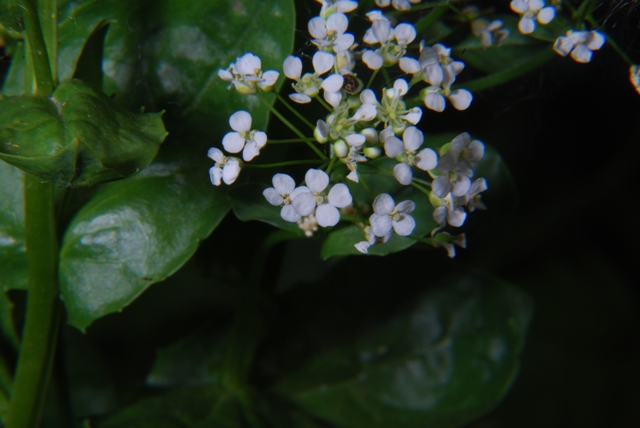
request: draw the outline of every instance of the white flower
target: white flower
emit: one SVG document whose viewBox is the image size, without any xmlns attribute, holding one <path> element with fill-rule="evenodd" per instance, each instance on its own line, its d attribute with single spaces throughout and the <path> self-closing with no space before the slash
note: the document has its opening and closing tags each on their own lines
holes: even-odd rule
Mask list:
<svg viewBox="0 0 640 428">
<path fill-rule="evenodd" d="M 452 236 L 446 232 L 442 232 L 435 235 L 432 239 L 433 245 L 436 247 L 442 247 L 446 249 L 449 257 L 454 259 L 455 255 L 455 249 L 454 244 L 462 248 L 466 248 L 466 238 L 465 234 L 461 234 L 456 236 Z"/>
<path fill-rule="evenodd" d="M 445 98 L 449 100 L 455 109 L 459 110 L 465 110 L 470 106 L 473 96 L 467 89 L 458 89 L 451 92 L 450 87 L 443 87 L 429 86 L 421 91 L 421 97 L 427 108 L 441 113 L 444 109 L 446 104 Z"/>
<path fill-rule="evenodd" d="M 271 179 L 274 187 L 265 189 L 262 193 L 270 204 L 276 206 L 282 206 L 281 217 L 285 220 L 291 222 L 297 222 L 301 217 L 293 207 L 292 202 L 299 194 L 310 192 L 307 188 L 303 186 L 295 188 L 295 181 L 289 176 L 285 174 L 277 174 Z"/>
<path fill-rule="evenodd" d="M 380 47 L 374 51 L 370 50 L 365 50 L 362 55 L 363 62 L 371 69 L 376 70 L 383 66 L 390 66 L 398 63 L 405 53 L 407 46 L 416 38 L 416 31 L 414 25 L 403 23 L 399 24 L 395 29 L 391 27 L 390 21 L 379 12 L 375 11 L 367 14 L 368 18 L 372 21 L 372 27 L 366 33 L 363 39 L 364 42 L 371 45 L 380 44 Z"/>
<path fill-rule="evenodd" d="M 301 104 L 308 103 L 319 94 L 320 89 L 324 89 L 325 93 L 325 100 L 335 107 L 341 101 L 342 97 L 341 89 L 345 78 L 339 74 L 333 74 L 325 79 L 318 77 L 328 71 L 334 66 L 335 56 L 326 52 L 319 51 L 314 54 L 313 62 L 315 73 L 306 73 L 301 79 L 302 67 L 302 63 L 299 57 L 289 56 L 284 60 L 283 69 L 285 74 L 289 79 L 297 81 L 292 85 L 296 93 L 290 94 L 290 98 L 294 101 Z"/>
<path fill-rule="evenodd" d="M 240 160 L 234 157 L 228 157 L 224 156 L 222 151 L 216 148 L 210 148 L 207 155 L 217 163 L 209 169 L 210 177 L 212 184 L 219 186 L 223 180 L 226 185 L 232 184 L 237 178 L 241 169 L 240 164 Z"/>
<path fill-rule="evenodd" d="M 472 141 L 468 133 L 462 133 L 452 140 L 450 150 L 440 157 L 436 168 L 442 175 L 438 176 L 433 182 L 432 187 L 434 194 L 441 198 L 451 192 L 456 196 L 462 196 L 468 193 L 472 185 L 470 179 L 473 175 L 473 170 L 471 164 L 480 161 L 484 154 L 484 147 L 483 143 L 477 140 Z"/>
<path fill-rule="evenodd" d="M 454 227 L 461 227 L 465 222 L 467 215 L 463 208 L 455 205 L 454 200 L 449 192 L 445 198 L 441 198 L 439 203 L 441 204 L 434 209 L 433 213 L 433 217 L 439 226 L 433 230 L 436 231 L 445 227 L 447 223 Z"/>
<path fill-rule="evenodd" d="M 321 50 L 327 52 L 339 53 L 348 50 L 353 44 L 355 39 L 353 35 L 345 32 L 348 26 L 348 18 L 342 13 L 337 12 L 330 15 L 326 19 L 320 16 L 312 18 L 308 24 L 308 28 L 310 35 L 315 39 L 311 41 Z"/>
<path fill-rule="evenodd" d="M 350 12 L 356 9 L 358 5 L 357 1 L 347 0 L 316 0 L 317 2 L 323 4 L 319 15 L 323 18 L 327 19 L 326 18 L 335 12 L 346 13 Z"/>
<path fill-rule="evenodd" d="M 469 212 L 473 212 L 477 209 L 486 210 L 487 208 L 483 202 L 482 202 L 480 193 L 488 189 L 485 178 L 479 178 L 472 183 L 470 188 L 468 192 L 461 196 L 454 198 L 454 202 L 456 206 L 466 206 Z"/>
<path fill-rule="evenodd" d="M 471 25 L 473 34 L 481 39 L 481 43 L 484 49 L 494 45 L 499 45 L 501 41 L 507 37 L 509 33 L 508 29 L 501 28 L 504 23 L 500 20 L 495 20 L 490 22 L 484 18 L 480 18 L 472 21 Z"/>
<path fill-rule="evenodd" d="M 324 171 L 315 169 L 309 169 L 305 176 L 305 181 L 309 192 L 297 195 L 293 201 L 293 205 L 298 213 L 302 216 L 311 215 L 315 208 L 315 214 L 318 224 L 323 227 L 335 226 L 340 221 L 340 213 L 337 208 L 343 208 L 349 206 L 352 202 L 352 197 L 346 185 L 342 183 L 338 183 L 331 188 L 327 196 L 325 190 L 329 184 L 329 177 Z"/>
<path fill-rule="evenodd" d="M 409 200 L 401 202 L 396 205 L 393 199 L 389 194 L 384 193 L 377 196 L 373 203 L 374 214 L 371 215 L 369 220 L 371 225 L 372 231 L 375 236 L 387 239 L 390 237 L 392 229 L 400 236 L 407 236 L 411 234 L 415 227 L 415 220 L 409 215 L 415 208 L 415 203 Z"/>
<path fill-rule="evenodd" d="M 416 154 L 417 149 L 423 144 L 424 138 L 423 133 L 413 125 L 404 130 L 402 142 L 395 136 L 390 128 L 383 130 L 380 134 L 380 139 L 384 144 L 385 152 L 388 157 L 395 158 L 401 162 L 396 165 L 393 170 L 394 176 L 402 185 L 410 185 L 413 178 L 412 173 L 411 166 L 416 166 L 424 171 L 428 171 L 435 168 L 437 164 L 437 155 L 432 149 L 426 148 Z"/>
<path fill-rule="evenodd" d="M 419 59 L 420 66 L 423 74 L 423 80 L 433 86 L 441 86 L 448 87 L 452 85 L 456 77 L 464 68 L 464 63 L 460 61 L 455 61 L 450 58 L 450 49 L 441 44 L 436 44 L 432 47 L 423 47 L 421 43 L 421 51 Z"/>
<path fill-rule="evenodd" d="M 261 148 L 263 148 L 267 141 L 267 134 L 261 131 L 251 130 L 252 117 L 247 111 L 238 111 L 229 117 L 229 123 L 234 132 L 227 133 L 223 138 L 222 143 L 226 151 L 233 153 L 243 152 L 243 159 L 248 162 L 258 155 Z"/>
<path fill-rule="evenodd" d="M 572 58 L 579 63 L 586 63 L 590 61 L 592 57 L 592 51 L 600 49 L 606 40 L 603 35 L 596 31 L 575 31 L 571 30 L 566 33 L 566 36 L 557 38 L 553 48 L 560 55 L 565 56 L 570 53 Z"/>
<path fill-rule="evenodd" d="M 391 3 L 395 9 L 405 11 L 410 9 L 412 4 L 418 4 L 422 0 L 375 0 L 376 5 L 379 7 L 388 7 Z"/>
<path fill-rule="evenodd" d="M 354 244 L 355 248 L 359 251 L 364 254 L 368 254 L 368 248 L 376 243 L 376 236 L 374 235 L 370 226 L 366 226 L 364 229 L 365 235 L 366 240 L 358 242 L 359 243 Z"/>
<path fill-rule="evenodd" d="M 258 87 L 265 91 L 271 91 L 279 76 L 279 73 L 275 71 L 267 71 L 263 73 L 261 69 L 261 61 L 259 57 L 248 53 L 236 59 L 236 63 L 232 63 L 227 69 L 218 69 L 218 76 L 225 81 L 231 82 L 228 89 L 234 87 L 242 94 L 255 94 Z"/>
<path fill-rule="evenodd" d="M 518 25 L 519 31 L 523 34 L 530 34 L 535 30 L 536 20 L 541 24 L 547 24 L 555 17 L 555 8 L 552 6 L 545 7 L 545 0 L 512 0 L 510 4 L 512 11 L 519 13 L 521 18 Z"/>
</svg>

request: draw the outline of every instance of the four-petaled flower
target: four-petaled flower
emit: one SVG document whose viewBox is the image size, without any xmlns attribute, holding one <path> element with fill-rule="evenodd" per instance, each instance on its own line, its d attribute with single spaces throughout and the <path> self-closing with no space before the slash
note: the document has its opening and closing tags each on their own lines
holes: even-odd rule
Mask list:
<svg viewBox="0 0 640 428">
<path fill-rule="evenodd" d="M 258 155 L 261 148 L 267 143 L 267 134 L 261 131 L 251 130 L 252 117 L 247 111 L 238 111 L 229 117 L 229 123 L 234 132 L 227 133 L 223 138 L 222 143 L 226 151 L 230 153 L 236 153 L 243 152 L 243 159 L 248 162 Z"/>
<path fill-rule="evenodd" d="M 310 192 L 307 188 L 303 186 L 295 188 L 295 181 L 289 176 L 285 174 L 275 174 L 272 181 L 274 187 L 265 189 L 263 195 L 271 205 L 282 207 L 281 212 L 281 217 L 288 222 L 297 222 L 301 217 L 292 205 L 292 201 L 301 193 Z"/>
<path fill-rule="evenodd" d="M 437 155 L 431 148 L 425 148 L 416 154 L 416 151 L 422 146 L 424 139 L 423 133 L 414 126 L 410 126 L 403 132 L 403 141 L 400 141 L 394 134 L 392 128 L 387 128 L 380 133 L 380 139 L 384 144 L 385 152 L 388 157 L 395 158 L 400 161 L 394 168 L 393 172 L 394 176 L 402 185 L 410 185 L 413 177 L 410 166 L 414 165 L 423 170 L 428 171 L 435 168 L 437 164 Z"/>
<path fill-rule="evenodd" d="M 372 232 L 375 236 L 387 239 L 392 234 L 392 229 L 400 236 L 407 236 L 411 234 L 415 227 L 415 220 L 409 215 L 415 208 L 415 203 L 409 200 L 403 201 L 396 205 L 394 199 L 388 194 L 384 193 L 377 196 L 373 203 L 373 208 L 374 214 L 371 215 L 369 220 L 372 228 Z"/>
<path fill-rule="evenodd" d="M 235 87 L 242 95 L 252 94 L 256 93 L 258 87 L 265 91 L 272 91 L 280 73 L 273 71 L 267 71 L 263 73 L 261 69 L 261 61 L 259 57 L 247 52 L 247 54 L 237 58 L 235 63 L 230 64 L 229 69 L 218 69 L 218 75 L 222 80 L 230 82 L 229 89 Z"/>
<path fill-rule="evenodd" d="M 586 63 L 590 61 L 592 57 L 592 51 L 600 49 L 606 40 L 603 35 L 596 31 L 575 31 L 571 30 L 566 33 L 566 36 L 559 37 L 556 41 L 553 48 L 560 55 L 565 56 L 570 53 L 572 58 L 579 63 Z"/>
<path fill-rule="evenodd" d="M 210 148 L 207 155 L 217 163 L 209 169 L 210 177 L 212 184 L 219 186 L 223 180 L 226 185 L 232 184 L 237 178 L 241 169 L 240 164 L 240 160 L 234 157 L 225 157 L 222 151 L 216 148 Z"/>
<path fill-rule="evenodd" d="M 335 184 L 326 195 L 325 190 L 329 184 L 329 177 L 324 171 L 315 169 L 309 169 L 305 176 L 305 181 L 309 192 L 301 193 L 293 199 L 293 205 L 298 213 L 302 216 L 306 216 L 312 214 L 315 209 L 315 214 L 318 224 L 323 227 L 335 226 L 340 221 L 340 213 L 338 208 L 344 208 L 348 206 L 352 203 L 352 197 L 347 186 L 342 183 Z"/>
<path fill-rule="evenodd" d="M 468 193 L 472 184 L 470 179 L 473 175 L 472 163 L 478 162 L 484 155 L 484 147 L 483 143 L 477 140 L 471 140 L 469 133 L 463 133 L 452 139 L 450 150 L 440 157 L 436 168 L 442 175 L 438 176 L 433 182 L 432 189 L 435 195 L 441 198 L 445 197 L 448 193 L 452 192 L 454 196 L 462 196 Z"/>
<path fill-rule="evenodd" d="M 545 7 L 545 0 L 512 0 L 510 6 L 513 11 L 519 13 L 521 17 L 518 25 L 519 31 L 523 34 L 530 34 L 535 30 L 536 20 L 541 24 L 547 24 L 555 17 L 555 8 L 552 6 Z"/>
</svg>

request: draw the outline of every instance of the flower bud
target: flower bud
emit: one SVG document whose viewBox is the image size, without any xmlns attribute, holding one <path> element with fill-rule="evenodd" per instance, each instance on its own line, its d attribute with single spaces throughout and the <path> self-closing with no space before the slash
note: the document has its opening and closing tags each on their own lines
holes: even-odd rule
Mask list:
<svg viewBox="0 0 640 428">
<path fill-rule="evenodd" d="M 381 149 L 378 147 L 365 147 L 363 151 L 364 155 L 368 158 L 371 159 L 375 159 L 379 157 L 381 153 Z"/>
<path fill-rule="evenodd" d="M 347 156 L 349 152 L 349 146 L 344 140 L 340 139 L 333 144 L 333 148 L 334 152 L 339 158 L 343 158 Z"/>
</svg>

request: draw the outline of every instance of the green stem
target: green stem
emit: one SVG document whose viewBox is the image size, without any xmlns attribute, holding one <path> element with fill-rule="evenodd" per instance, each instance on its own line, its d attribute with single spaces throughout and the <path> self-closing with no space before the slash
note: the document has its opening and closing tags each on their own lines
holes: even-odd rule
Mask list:
<svg viewBox="0 0 640 428">
<path fill-rule="evenodd" d="M 292 106 L 278 93 L 276 93 L 276 96 L 279 101 L 284 105 L 295 115 L 312 130 L 316 129 L 314 125 L 309 121 L 299 112 Z"/>
<path fill-rule="evenodd" d="M 333 112 L 333 108 L 323 99 L 318 96 L 316 99 L 327 111 L 332 112 Z"/>
<path fill-rule="evenodd" d="M 264 293 L 260 288 L 260 283 L 269 253 L 275 244 L 288 240 L 298 238 L 298 235 L 280 229 L 267 237 L 255 254 L 250 269 L 248 284 L 242 292 L 240 307 L 236 315 L 228 341 L 223 368 L 223 382 L 225 386 L 233 390 L 240 390 L 244 385 L 251 369 L 255 353 L 266 329 L 267 316 L 272 309 L 269 305 Z"/>
<path fill-rule="evenodd" d="M 268 143 L 272 145 L 275 144 L 286 144 L 304 142 L 316 142 L 315 138 L 293 138 L 295 139 L 290 139 L 272 140 L 268 140 Z"/>
<path fill-rule="evenodd" d="M 299 160 L 297 161 L 289 161 L 276 163 L 266 164 L 245 164 L 244 169 L 255 169 L 276 168 L 289 166 L 296 165 L 317 165 L 325 162 L 321 160 Z"/>
<path fill-rule="evenodd" d="M 371 86 L 374 80 L 380 69 L 375 69 L 377 70 L 374 70 L 369 79 L 368 84 L 367 82 L 366 88 L 371 88 Z"/>
<path fill-rule="evenodd" d="M 290 122 L 268 102 L 264 98 L 261 94 L 258 94 L 258 99 L 277 117 L 290 129 L 297 135 L 302 139 L 308 140 L 308 138 L 303 134 Z M 328 159 L 326 155 L 310 141 L 306 141 L 307 144 L 321 159 L 326 160 Z"/>
<path fill-rule="evenodd" d="M 58 77 L 57 72 L 58 33 L 58 13 L 57 0 L 37 0 L 39 14 L 39 18 L 48 55 L 52 78 L 55 86 L 57 86 Z"/>
<path fill-rule="evenodd" d="M 428 28 L 432 24 L 438 20 L 443 15 L 448 11 L 449 7 L 445 4 L 437 7 L 428 14 L 423 18 L 417 21 L 414 26 L 418 34 L 419 34 Z"/>
<path fill-rule="evenodd" d="M 605 35 L 607 43 L 621 56 L 623 60 L 631 66 L 635 65 L 635 64 L 620 47 L 615 41 L 612 37 L 610 37 L 592 16 L 588 15 L 586 19 L 591 25 L 604 35 Z"/>
<path fill-rule="evenodd" d="M 419 190 L 424 193 L 427 197 L 430 197 L 431 193 L 431 191 L 420 185 L 414 181 L 412 181 L 411 185 L 415 188 Z"/>
<path fill-rule="evenodd" d="M 49 97 L 53 92 L 55 87 L 49 56 L 49 51 L 46 46 L 35 0 L 23 0 L 22 4 L 24 24 L 32 56 L 37 85 L 36 94 Z M 51 36 L 47 33 L 47 37 Z"/>
<path fill-rule="evenodd" d="M 28 296 L 24 328 L 9 412 L 6 419 L 6 428 L 34 428 L 38 426 L 51 369 L 57 338 L 60 311 L 58 295 L 57 270 L 58 249 L 56 235 L 53 190 L 55 186 L 51 183 L 42 183 L 34 176 L 27 174 L 25 178 L 25 216 L 28 269 Z"/>
</svg>

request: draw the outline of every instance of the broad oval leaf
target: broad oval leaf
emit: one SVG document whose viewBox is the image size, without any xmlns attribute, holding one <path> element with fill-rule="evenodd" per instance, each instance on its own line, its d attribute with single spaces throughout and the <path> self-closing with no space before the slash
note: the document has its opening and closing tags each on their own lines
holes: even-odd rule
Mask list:
<svg viewBox="0 0 640 428">
<path fill-rule="evenodd" d="M 27 280 L 27 261 L 25 244 L 24 213 L 24 172 L 4 162 L 0 161 L 0 209 L 0 290 L 14 289 L 18 288 L 25 289 Z"/>
<path fill-rule="evenodd" d="M 440 277 L 435 283 L 435 288 L 415 300 L 411 310 L 393 319 L 375 332 L 355 342 L 314 359 L 281 381 L 275 388 L 307 412 L 338 427 L 360 428 L 383 427 L 395 428 L 459 426 L 486 413 L 499 402 L 515 378 L 527 328 L 531 318 L 532 306 L 529 297 L 512 286 L 470 274 L 457 274 Z"/>
<path fill-rule="evenodd" d="M 0 95 L 0 142 L 2 146 L 0 158 L 36 176 L 44 181 L 52 181 L 64 186 L 89 186 L 102 182 L 126 177 L 136 173 L 148 165 L 156 155 L 166 133 L 160 114 L 133 114 L 116 105 L 104 94 L 76 79 L 58 85 L 51 99 L 27 95 L 5 96 Z"/>
<path fill-rule="evenodd" d="M 227 213 L 229 206 L 225 189 L 212 187 L 207 178 L 205 165 L 187 158 L 173 161 L 158 161 L 134 177 L 104 186 L 74 217 L 63 238 L 60 259 L 60 278 L 61 294 L 67 309 L 69 323 L 82 330 L 96 319 L 109 313 L 118 311 L 130 303 L 150 285 L 162 280 L 177 270 L 195 251 L 200 240 L 206 238 Z"/>
</svg>

